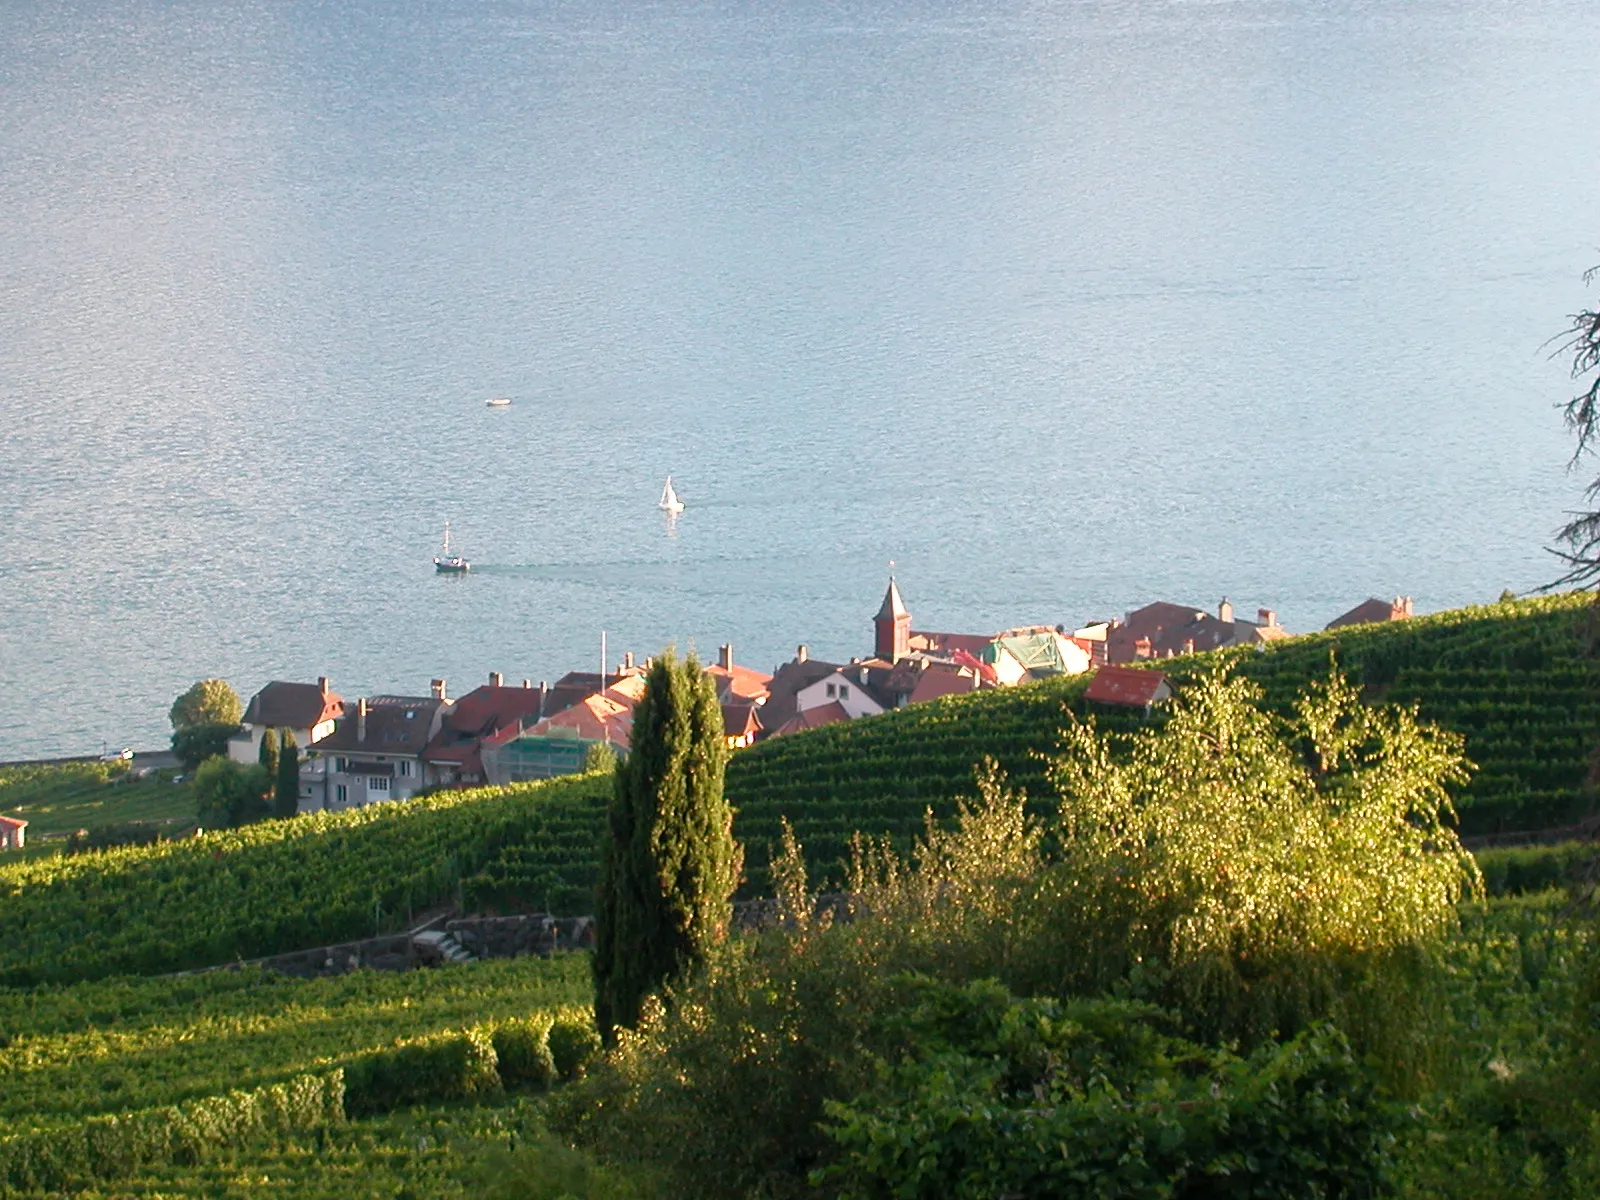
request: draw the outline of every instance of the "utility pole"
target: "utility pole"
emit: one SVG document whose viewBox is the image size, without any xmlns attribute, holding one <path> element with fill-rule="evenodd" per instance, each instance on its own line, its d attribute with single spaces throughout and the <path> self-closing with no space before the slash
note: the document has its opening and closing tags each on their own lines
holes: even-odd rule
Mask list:
<svg viewBox="0 0 1600 1200">
<path fill-rule="evenodd" d="M 603 693 L 606 687 L 607 661 L 606 632 L 602 629 L 601 634 L 600 667 L 600 689 Z"/>
</svg>

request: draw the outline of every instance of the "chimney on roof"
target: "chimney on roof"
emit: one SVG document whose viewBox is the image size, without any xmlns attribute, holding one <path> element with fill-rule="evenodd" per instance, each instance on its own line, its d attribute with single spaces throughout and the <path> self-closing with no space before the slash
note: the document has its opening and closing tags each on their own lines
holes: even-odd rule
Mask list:
<svg viewBox="0 0 1600 1200">
<path fill-rule="evenodd" d="M 723 669 L 731 672 L 734 664 L 733 659 L 733 647 L 731 643 L 732 642 L 719 646 L 719 661 L 720 665 Z"/>
<path fill-rule="evenodd" d="M 1195 643 L 1193 639 L 1189 638 L 1183 642 L 1183 654 L 1193 654 L 1195 651 Z"/>
<path fill-rule="evenodd" d="M 330 692 L 330 682 L 328 677 L 323 676 L 318 678 L 318 685 L 322 696 L 326 699 Z"/>
<path fill-rule="evenodd" d="M 624 653 L 623 664 L 623 669 L 625 672 L 634 670 L 635 666 L 635 657 L 633 651 L 628 651 Z"/>
<path fill-rule="evenodd" d="M 366 741 L 367 729 L 368 701 L 364 696 L 358 700 L 358 720 L 357 741 L 362 742 Z"/>
<path fill-rule="evenodd" d="M 442 701 L 446 699 L 446 680 L 441 678 L 436 678 L 431 681 L 431 693 L 434 698 Z"/>
<path fill-rule="evenodd" d="M 1258 610 L 1258 624 L 1265 627 L 1272 628 L 1277 626 L 1277 614 L 1273 610 L 1262 608 Z"/>
<path fill-rule="evenodd" d="M 496 671 L 489 674 L 489 685 L 493 687 L 498 688 L 503 685 L 503 676 L 501 672 Z"/>
<path fill-rule="evenodd" d="M 804 643 L 797 646 L 795 658 L 795 662 L 802 663 L 807 662 L 809 658 L 808 646 Z"/>
<path fill-rule="evenodd" d="M 1396 599 L 1394 606 L 1401 618 L 1409 618 L 1413 616 L 1413 601 L 1411 596 L 1401 596 Z"/>
<path fill-rule="evenodd" d="M 531 679 L 524 678 L 521 685 L 524 690 L 531 690 Z"/>
<path fill-rule="evenodd" d="M 1152 643 L 1150 638 L 1146 637 L 1141 637 L 1135 640 L 1135 657 L 1141 659 L 1146 659 L 1152 657 Z"/>
<path fill-rule="evenodd" d="M 1226 623 L 1233 623 L 1234 619 L 1234 610 L 1232 605 L 1228 598 L 1224 597 L 1219 605 L 1218 614 L 1219 621 Z"/>
<path fill-rule="evenodd" d="M 549 688 L 547 681 L 541 680 L 539 684 L 539 703 L 538 714 L 541 719 L 544 715 L 548 698 Z"/>
</svg>

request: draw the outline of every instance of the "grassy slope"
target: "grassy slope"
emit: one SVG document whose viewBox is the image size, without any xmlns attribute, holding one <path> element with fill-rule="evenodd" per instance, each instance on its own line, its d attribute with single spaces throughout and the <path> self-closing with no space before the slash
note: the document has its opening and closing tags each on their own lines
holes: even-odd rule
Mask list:
<svg viewBox="0 0 1600 1200">
<path fill-rule="evenodd" d="M 136 821 L 157 821 L 184 824 L 194 820 L 194 804 L 189 784 L 172 784 L 170 772 L 153 774 L 143 779 L 133 779 L 124 763 L 86 762 L 0 768 L 0 814 L 27 819 L 29 841 L 37 842 L 46 835 Z"/>
<path fill-rule="evenodd" d="M 586 954 L 477 963 L 457 968 L 396 973 L 364 971 L 327 979 L 303 980 L 254 969 L 149 979 L 123 978 L 32 990 L 0 990 L 0 1127 L 8 1134 L 69 1123 L 95 1114 L 133 1110 L 278 1082 L 303 1073 L 318 1073 L 394 1041 L 545 1011 L 587 1009 L 592 993 Z"/>
</svg>

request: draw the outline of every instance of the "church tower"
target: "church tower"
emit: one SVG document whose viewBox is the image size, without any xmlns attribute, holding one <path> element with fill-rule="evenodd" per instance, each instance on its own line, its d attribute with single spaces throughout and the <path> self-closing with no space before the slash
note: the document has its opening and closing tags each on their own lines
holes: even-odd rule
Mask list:
<svg viewBox="0 0 1600 1200">
<path fill-rule="evenodd" d="M 874 620 L 876 633 L 875 650 L 877 656 L 892 663 L 897 662 L 909 653 L 911 615 L 905 607 L 892 574 L 888 588 L 881 606 Z"/>
</svg>

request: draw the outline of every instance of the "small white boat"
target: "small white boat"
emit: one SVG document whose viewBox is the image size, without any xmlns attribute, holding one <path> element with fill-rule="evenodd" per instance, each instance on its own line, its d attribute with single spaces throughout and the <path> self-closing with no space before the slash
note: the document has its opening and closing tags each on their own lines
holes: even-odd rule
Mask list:
<svg viewBox="0 0 1600 1200">
<path fill-rule="evenodd" d="M 447 521 L 444 530 L 443 545 L 441 555 L 433 559 L 437 573 L 452 574 L 464 574 L 470 572 L 470 562 L 460 555 L 451 553 L 450 542 L 450 527 Z"/>
<path fill-rule="evenodd" d="M 506 408 L 511 406 L 512 402 L 510 398 L 506 397 L 494 397 L 486 400 L 486 407 L 491 408 Z"/>
<path fill-rule="evenodd" d="M 682 513 L 685 507 L 675 492 L 669 475 L 666 480 L 665 485 L 658 506 L 662 510 L 670 514 Z"/>
</svg>

